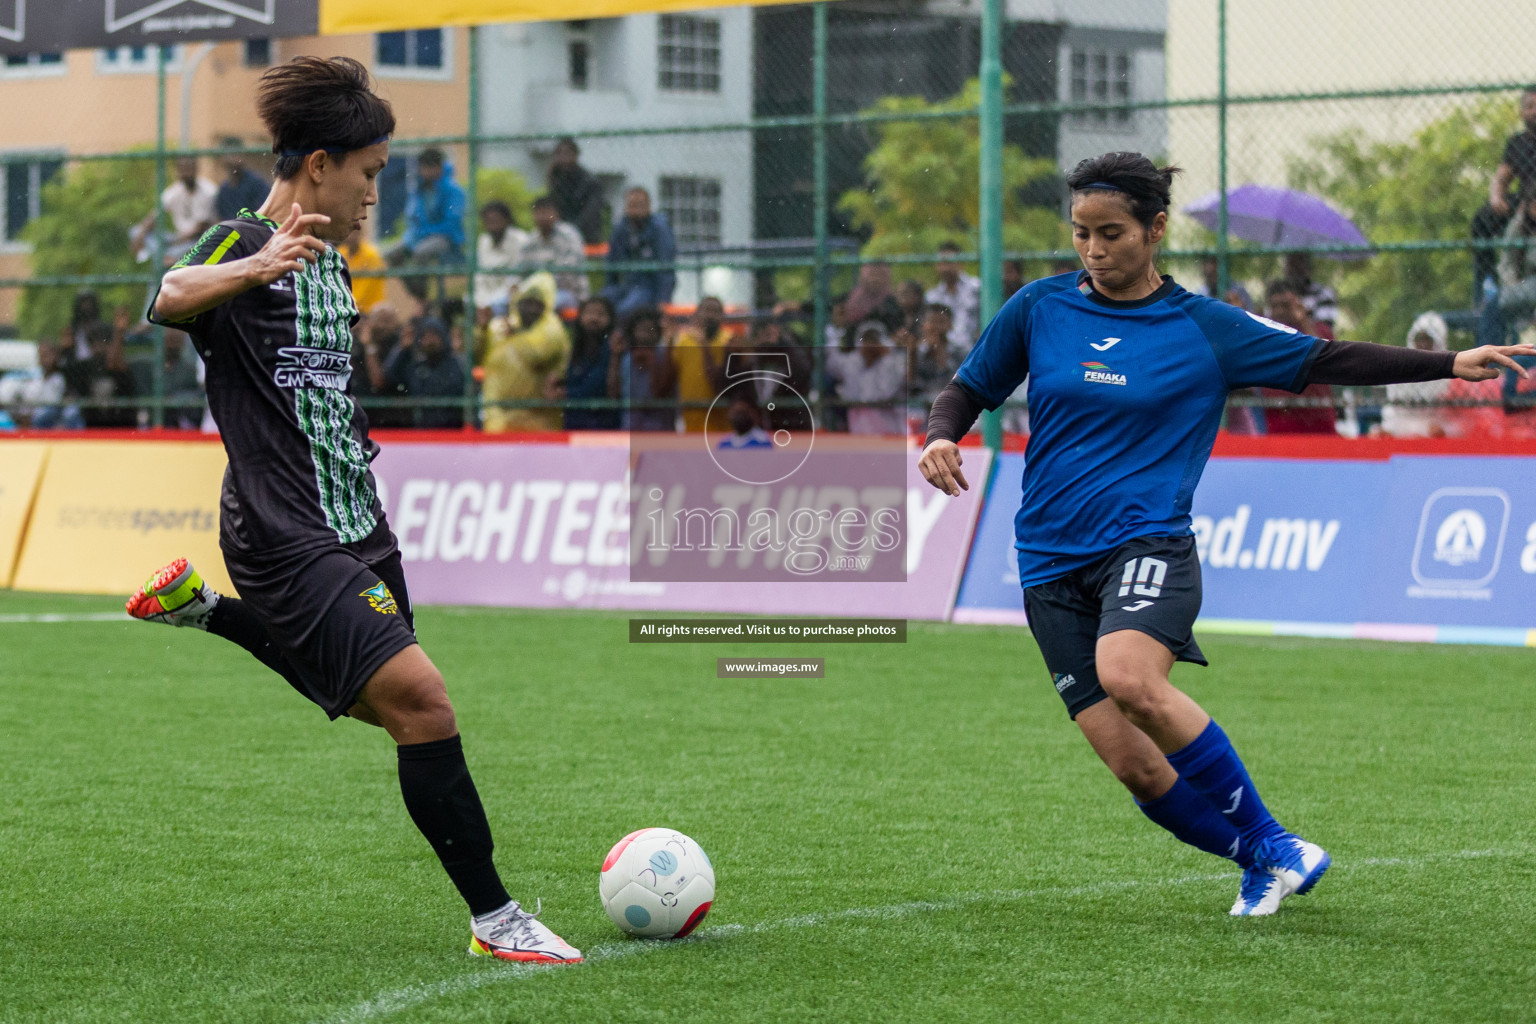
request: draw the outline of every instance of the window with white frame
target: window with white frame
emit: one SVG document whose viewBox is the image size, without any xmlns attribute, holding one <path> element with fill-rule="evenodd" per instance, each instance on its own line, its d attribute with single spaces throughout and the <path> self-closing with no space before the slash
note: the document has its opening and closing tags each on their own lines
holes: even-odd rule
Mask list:
<svg viewBox="0 0 1536 1024">
<path fill-rule="evenodd" d="M 661 177 L 660 182 L 660 206 L 672 228 L 676 243 L 681 247 L 718 246 L 721 242 L 721 182 L 717 179 L 694 177 Z"/>
<path fill-rule="evenodd" d="M 98 51 L 97 70 L 107 73 L 142 72 L 154 73 L 157 69 L 155 48 L 151 46 L 120 46 L 103 48 Z M 180 70 L 181 47 L 177 45 L 164 45 L 159 48 L 163 53 L 167 70 Z"/>
<path fill-rule="evenodd" d="M 664 90 L 688 92 L 720 92 L 721 64 L 720 20 L 715 18 L 670 14 L 660 16 L 658 38 L 658 86 Z"/>
<path fill-rule="evenodd" d="M 440 28 L 379 33 L 376 37 L 377 66 L 380 72 L 400 76 L 438 78 L 449 76 L 451 72 L 449 60 L 447 31 Z"/>
<path fill-rule="evenodd" d="M 62 169 L 62 161 L 51 158 L 40 158 L 4 163 L 5 199 L 3 210 L 3 241 L 8 244 L 20 243 L 23 228 L 41 214 L 41 196 L 43 187 Z"/>
<path fill-rule="evenodd" d="M 43 53 L 11 54 L 6 55 L 0 69 L 0 73 L 7 77 L 22 77 L 51 74 L 63 74 L 67 72 L 62 52 L 47 52 Z"/>
<path fill-rule="evenodd" d="M 1123 103 L 1131 101 L 1134 95 L 1134 61 L 1132 52 L 1121 50 L 1072 50 L 1070 66 L 1070 102 L 1075 103 Z M 1135 110 L 1092 110 L 1074 112 L 1071 116 L 1072 122 L 1079 127 L 1129 129 L 1134 127 Z"/>
</svg>

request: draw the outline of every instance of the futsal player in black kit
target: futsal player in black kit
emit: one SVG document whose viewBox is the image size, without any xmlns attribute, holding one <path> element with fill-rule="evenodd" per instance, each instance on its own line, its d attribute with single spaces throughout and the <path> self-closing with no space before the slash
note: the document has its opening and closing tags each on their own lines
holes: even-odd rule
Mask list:
<svg viewBox="0 0 1536 1024">
<path fill-rule="evenodd" d="M 202 629 L 243 646 L 334 719 L 346 716 L 383 728 L 398 745 L 398 769 L 404 803 L 471 910 L 470 953 L 520 961 L 577 963 L 582 955 L 510 898 L 493 864 L 491 831 L 468 769 L 444 679 L 418 644 L 397 541 L 386 521 L 369 465 L 379 450 L 349 389 L 351 329 L 358 319 L 347 266 L 336 246 L 360 226 L 377 200 L 376 178 L 386 165 L 395 121 L 389 102 L 375 95 L 366 68 L 347 58 L 296 57 L 262 75 L 257 110 L 274 141 L 276 181 L 263 206 L 214 226 L 164 277 L 150 311 L 151 320 L 187 331 L 205 362 L 209 404 L 229 458 L 221 497 L 220 546 L 240 599 L 218 595 L 183 558 L 157 572 L 127 603 L 127 612 L 139 619 Z"/>
</svg>

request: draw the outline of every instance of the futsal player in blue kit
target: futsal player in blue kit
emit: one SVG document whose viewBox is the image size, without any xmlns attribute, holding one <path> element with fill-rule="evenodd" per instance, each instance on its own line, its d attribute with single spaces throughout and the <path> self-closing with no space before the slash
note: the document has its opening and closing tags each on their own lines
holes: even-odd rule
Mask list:
<svg viewBox="0 0 1536 1024">
<path fill-rule="evenodd" d="M 957 443 L 984 409 L 996 409 L 1027 377 L 1031 425 L 1015 542 L 1027 617 L 1057 690 L 1084 736 L 1149 818 L 1182 841 L 1244 868 L 1233 916 L 1272 915 L 1285 897 L 1309 891 L 1331 863 L 1323 848 L 1287 831 L 1267 809 L 1228 737 L 1200 706 L 1168 681 L 1175 660 L 1207 664 L 1191 632 L 1201 603 L 1201 578 L 1190 514 L 1192 496 L 1211 451 L 1229 391 L 1257 386 L 1300 391 L 1310 384 L 1373 385 L 1456 377 L 1476 381 L 1498 376 L 1496 364 L 1525 375 L 1511 356 L 1536 354 L 1531 346 L 1486 347 L 1455 353 L 1319 340 L 1218 301 L 1190 294 L 1155 268 L 1156 247 L 1165 234 L 1174 168 L 1159 168 L 1139 153 L 1111 153 L 1081 162 L 1068 177 L 1075 246 L 1085 269 L 1033 282 L 1009 299 L 932 406 L 920 467 L 929 483 L 953 496 L 967 487 Z"/>
</svg>

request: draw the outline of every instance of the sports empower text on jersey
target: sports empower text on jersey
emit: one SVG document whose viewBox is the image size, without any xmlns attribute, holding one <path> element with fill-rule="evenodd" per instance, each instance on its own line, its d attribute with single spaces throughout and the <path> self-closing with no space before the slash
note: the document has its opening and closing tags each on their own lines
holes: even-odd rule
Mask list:
<svg viewBox="0 0 1536 1024">
<path fill-rule="evenodd" d="M 268 285 L 255 287 L 185 322 L 167 324 L 189 333 L 206 365 L 208 400 L 230 460 L 221 503 L 221 547 L 235 557 L 276 560 L 319 546 L 360 543 L 372 536 L 384 518 L 369 465 L 378 448 L 369 438 L 366 418 L 349 393 L 353 326 L 358 316 L 345 259 L 329 245 L 315 262 Z M 243 210 L 237 218 L 212 227 L 176 267 L 217 264 L 250 256 L 264 246 L 280 225 Z"/>
<path fill-rule="evenodd" d="M 1322 341 L 1222 302 L 1189 293 L 1170 279 L 1145 299 L 1123 302 L 1081 290 L 1087 272 L 1079 271 L 1034 282 L 1017 292 L 994 318 L 955 376 L 988 410 L 998 407 L 1027 377 L 1031 429 L 1015 530 L 1021 583 L 1026 588 L 1064 576 L 1136 537 L 1189 535 L 1192 495 L 1211 452 L 1229 391 L 1261 386 L 1301 392 Z"/>
</svg>

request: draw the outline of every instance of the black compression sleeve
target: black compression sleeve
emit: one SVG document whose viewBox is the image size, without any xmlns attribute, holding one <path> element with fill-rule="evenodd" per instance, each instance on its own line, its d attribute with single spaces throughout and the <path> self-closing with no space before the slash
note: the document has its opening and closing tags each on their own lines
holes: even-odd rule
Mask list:
<svg viewBox="0 0 1536 1024">
<path fill-rule="evenodd" d="M 409 815 L 435 851 L 448 875 L 467 903 L 473 915 L 483 915 L 506 905 L 511 899 L 500 879 L 492 859 L 494 846 L 486 815 L 466 763 L 459 734 L 446 739 L 397 746 L 400 788 Z"/>
<path fill-rule="evenodd" d="M 928 418 L 925 445 L 941 439 L 957 443 L 970 430 L 985 407 L 979 398 L 957 380 L 952 379 L 934 400 Z"/>
<path fill-rule="evenodd" d="M 1455 353 L 1428 351 L 1372 343 L 1324 341 L 1313 359 L 1307 378 L 1307 384 L 1372 385 L 1429 381 L 1453 377 Z"/>
</svg>

